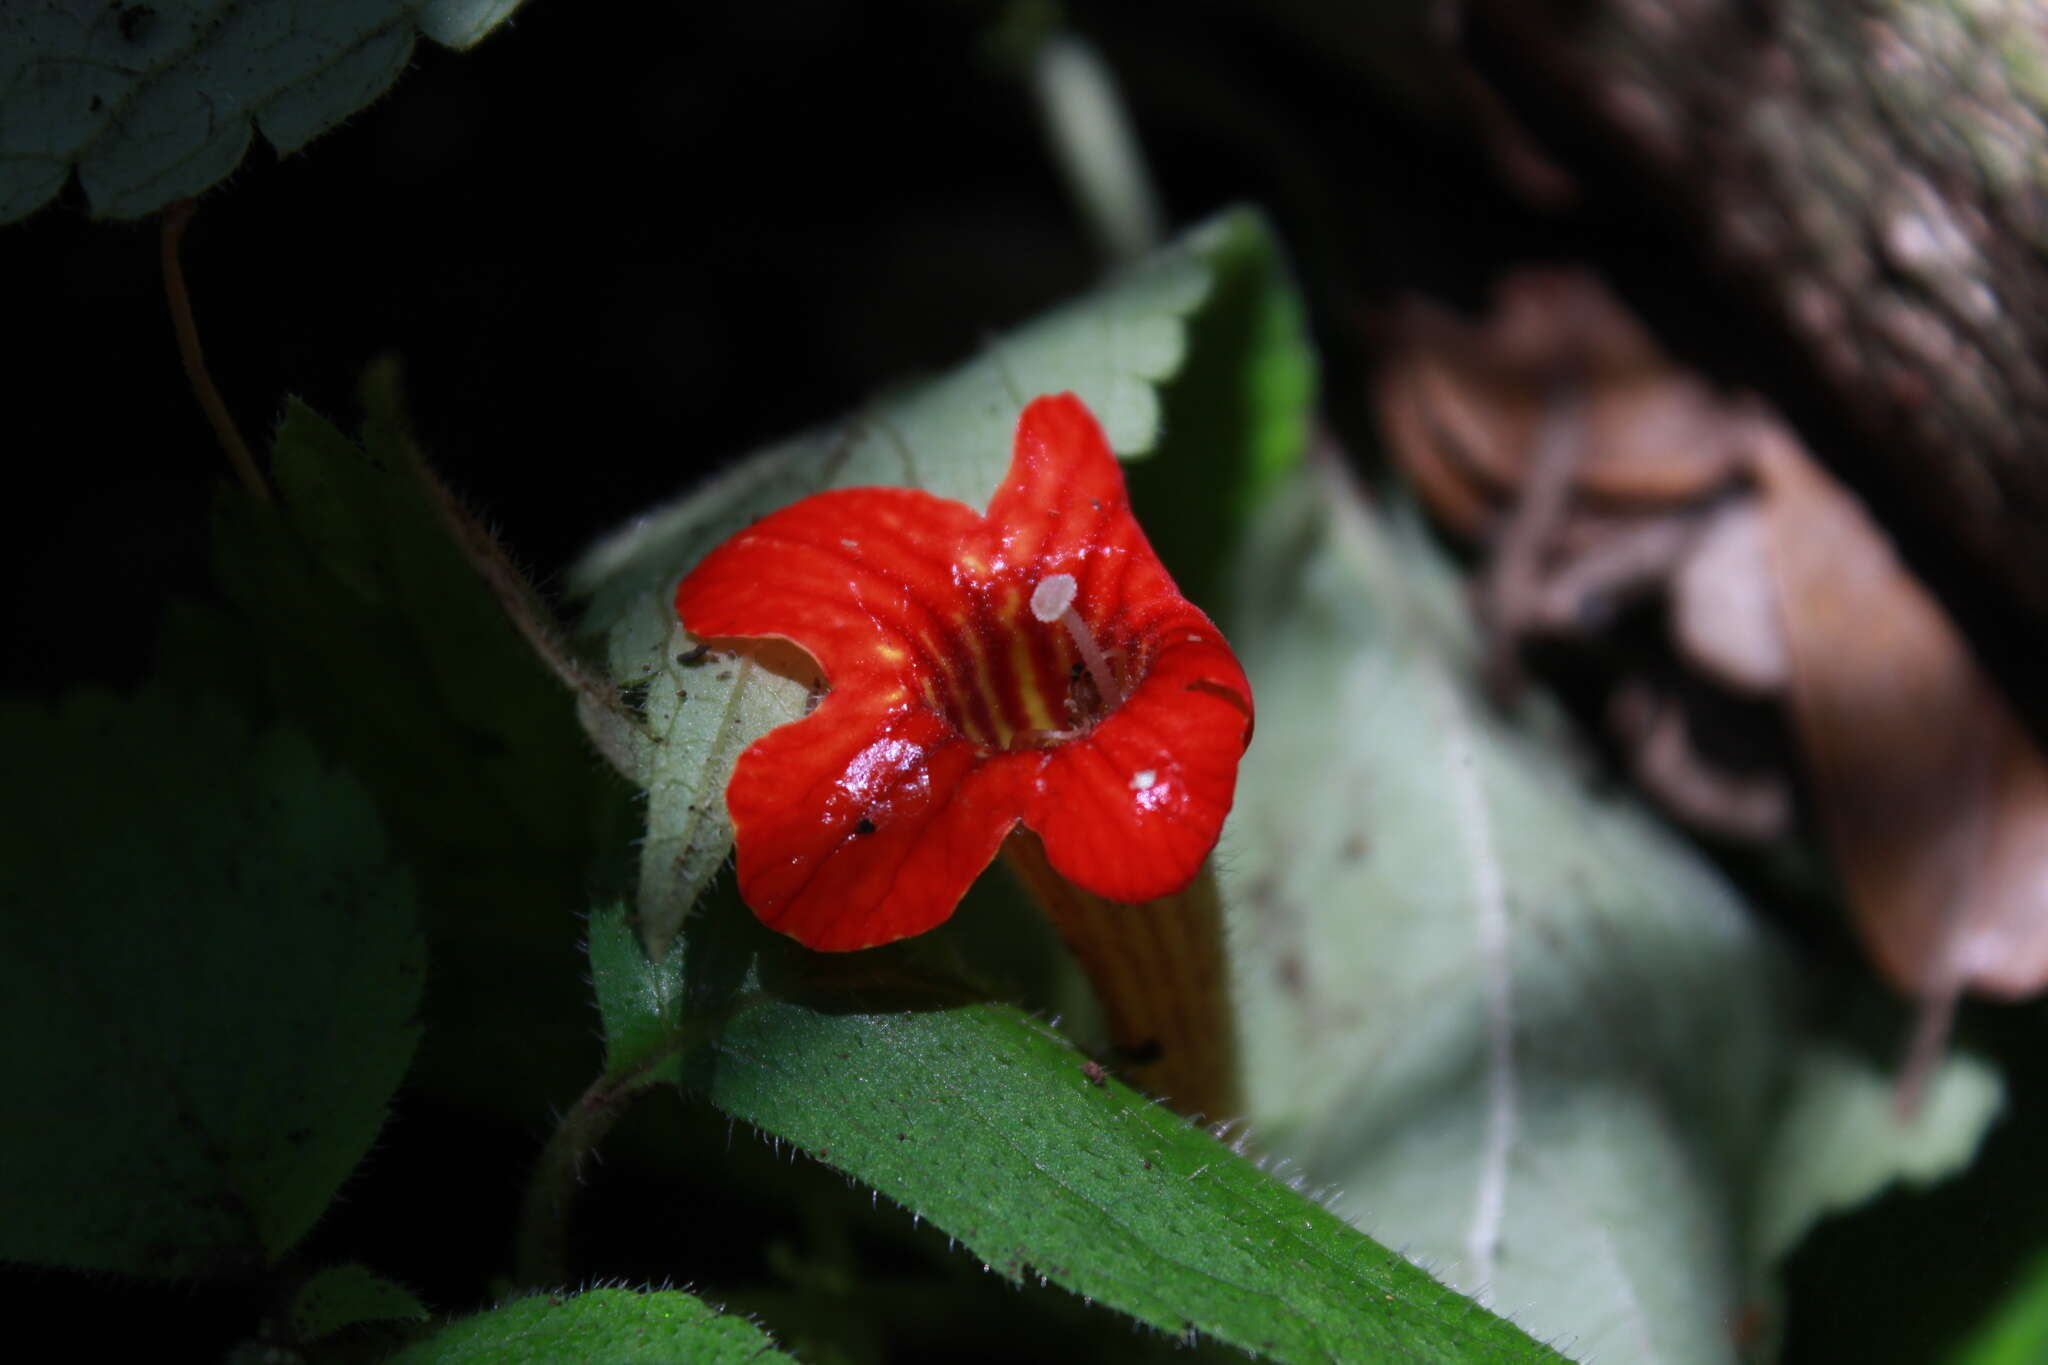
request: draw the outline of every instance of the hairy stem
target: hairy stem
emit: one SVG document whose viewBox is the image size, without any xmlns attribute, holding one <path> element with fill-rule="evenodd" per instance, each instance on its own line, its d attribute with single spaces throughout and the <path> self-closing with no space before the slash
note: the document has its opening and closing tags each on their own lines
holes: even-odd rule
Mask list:
<svg viewBox="0 0 2048 1365">
<path fill-rule="evenodd" d="M 634 1096 L 652 1082 L 651 1068 L 644 1068 L 624 1077 L 602 1076 L 590 1086 L 561 1118 L 538 1160 L 522 1203 L 515 1267 L 516 1282 L 523 1287 L 563 1286 L 568 1281 L 568 1243 L 572 1211 L 584 1160 L 607 1135 Z"/>
<path fill-rule="evenodd" d="M 505 616 L 536 656 L 587 708 L 611 715 L 623 713 L 616 689 L 609 679 L 585 665 L 568 646 L 565 634 L 551 609 L 494 536 L 437 475 L 418 446 L 405 419 L 396 361 L 386 356 L 372 366 L 364 384 L 367 410 L 388 424 L 428 500 L 453 541 L 497 599 Z"/>
<path fill-rule="evenodd" d="M 213 381 L 206 364 L 181 263 L 180 251 L 183 235 L 196 207 L 194 200 L 186 199 L 175 202 L 165 211 L 161 236 L 161 258 L 167 299 L 181 360 L 197 399 L 240 482 L 249 493 L 267 503 L 273 500 L 270 490 Z"/>
<path fill-rule="evenodd" d="M 622 1070 L 608 1071 L 592 1083 L 561 1118 L 537 1160 L 522 1203 L 515 1261 L 517 1284 L 531 1288 L 566 1285 L 568 1278 L 568 1245 L 572 1213 L 584 1161 L 604 1139 L 635 1097 L 660 1081 L 666 1064 L 717 1034 L 738 1015 L 768 1000 L 762 992 L 744 990 L 716 1010 L 678 1023 L 665 1041 Z"/>
</svg>

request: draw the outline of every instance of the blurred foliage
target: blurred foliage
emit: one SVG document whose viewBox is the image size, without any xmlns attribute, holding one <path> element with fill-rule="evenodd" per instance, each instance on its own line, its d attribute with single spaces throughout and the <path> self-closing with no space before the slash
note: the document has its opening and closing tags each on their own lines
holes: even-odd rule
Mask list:
<svg viewBox="0 0 2048 1365">
<path fill-rule="evenodd" d="M 162 637 L 163 671 L 172 686 L 228 694 L 252 714 L 286 716 L 369 786 L 420 886 L 425 928 L 436 949 L 425 1003 L 428 1027 L 416 1082 L 434 1095 L 521 1121 L 544 1118 L 549 1101 L 573 1094 L 591 1058 L 583 994 L 570 965 L 581 932 L 577 916 L 595 877 L 621 875 L 623 852 L 611 846 L 628 813 L 627 793 L 579 734 L 559 683 L 541 666 L 443 524 L 399 424 L 389 372 L 368 393 L 378 411 L 359 447 L 301 404 L 288 404 L 271 453 L 280 506 L 224 490 L 216 507 L 215 568 L 223 604 L 179 603 Z M 506 1053 L 523 1059 L 518 1076 L 485 1060 Z"/>
<path fill-rule="evenodd" d="M 2048 1257 L 2037 1258 L 2014 1284 L 1995 1315 L 1949 1356 L 1949 1365 L 2030 1365 L 2048 1358 Z"/>
<path fill-rule="evenodd" d="M 9 17 L 8 39 L 0 54 L 0 223 L 26 216 L 46 204 L 76 171 L 100 216 L 136 218 L 203 191 L 237 169 L 257 129 L 277 152 L 291 153 L 379 97 L 408 65 L 418 35 L 458 48 L 472 46 L 511 14 L 520 0 L 316 0 L 281 5 L 254 0 L 160 0 L 155 4 L 123 3 L 22 7 Z"/>
<path fill-rule="evenodd" d="M 53 710 L 9 701 L 0 710 L 0 745 L 10 760 L 0 841 L 6 883 L 0 939 L 0 1071 L 9 1081 L 0 1155 L 0 1257 L 145 1276 L 205 1277 L 254 1274 L 304 1237 L 374 1139 L 419 1036 L 414 1013 L 425 968 L 411 885 L 361 784 L 322 760 L 300 734 L 254 728 L 220 704 L 80 693 Z"/>
<path fill-rule="evenodd" d="M 312 1343 L 357 1324 L 399 1321 L 424 1322 L 430 1315 L 417 1299 L 401 1286 L 357 1263 L 324 1268 L 298 1288 L 287 1310 L 287 1329 L 292 1340 Z"/>
</svg>

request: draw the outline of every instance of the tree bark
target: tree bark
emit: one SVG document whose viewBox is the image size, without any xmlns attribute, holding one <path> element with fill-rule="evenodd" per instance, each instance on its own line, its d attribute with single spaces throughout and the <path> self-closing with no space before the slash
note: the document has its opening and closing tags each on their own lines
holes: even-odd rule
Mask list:
<svg viewBox="0 0 2048 1365">
<path fill-rule="evenodd" d="M 1749 287 L 1807 357 L 1829 403 L 1861 436 L 1856 456 L 1878 467 L 1842 471 L 1860 487 L 1894 494 L 1995 601 L 1992 617 L 2028 628 L 2024 678 L 2037 684 L 2048 630 L 2048 99 L 2048 17 L 2022 0 L 1470 0 L 1464 32 L 1532 125 L 1566 123 L 1625 154 L 1632 175 L 1671 206 L 1723 267 Z"/>
</svg>

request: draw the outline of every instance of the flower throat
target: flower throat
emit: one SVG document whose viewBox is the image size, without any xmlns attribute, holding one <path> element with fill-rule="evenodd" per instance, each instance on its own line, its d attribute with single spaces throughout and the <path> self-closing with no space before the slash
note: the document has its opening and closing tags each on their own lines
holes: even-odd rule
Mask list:
<svg viewBox="0 0 2048 1365">
<path fill-rule="evenodd" d="M 940 685 L 929 697 L 963 735 L 985 752 L 1046 747 L 1083 736 L 1124 701 L 1130 688 L 1073 604 L 1079 588 L 1073 574 L 1059 573 L 1040 580 L 1026 602 L 1015 587 L 1001 601 L 987 602 L 979 618 L 962 629 L 959 649 L 941 651 Z"/>
</svg>

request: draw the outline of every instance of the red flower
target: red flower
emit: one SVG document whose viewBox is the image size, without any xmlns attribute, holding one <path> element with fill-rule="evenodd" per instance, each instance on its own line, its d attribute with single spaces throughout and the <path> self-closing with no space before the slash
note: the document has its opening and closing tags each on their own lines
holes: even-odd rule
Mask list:
<svg viewBox="0 0 2048 1365">
<path fill-rule="evenodd" d="M 831 690 L 809 716 L 769 732 L 741 755 L 726 794 L 737 837 L 739 891 L 766 924 L 817 950 L 854 950 L 921 933 L 942 923 L 1019 822 L 1039 834 L 1052 867 L 1086 892 L 1129 903 L 1178 893 L 1198 872 L 1231 805 L 1238 763 L 1252 731 L 1251 689 L 1239 664 L 1211 620 L 1179 594 L 1131 513 L 1122 473 L 1095 419 L 1071 393 L 1035 399 L 1018 420 L 1012 465 L 983 515 L 960 503 L 904 488 L 858 488 L 815 494 L 764 518 L 715 549 L 679 585 L 675 605 L 686 627 L 700 638 L 782 638 L 802 647 L 820 664 Z"/>
</svg>

